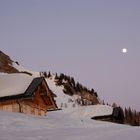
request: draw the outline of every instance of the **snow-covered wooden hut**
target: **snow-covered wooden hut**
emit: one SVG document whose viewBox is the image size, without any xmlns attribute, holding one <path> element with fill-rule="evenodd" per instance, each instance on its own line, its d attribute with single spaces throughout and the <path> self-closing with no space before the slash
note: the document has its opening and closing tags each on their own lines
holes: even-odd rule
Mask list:
<svg viewBox="0 0 140 140">
<path fill-rule="evenodd" d="M 0 74 L 0 110 L 15 112 L 19 112 L 27 114 L 31 114 L 35 115 L 44 116 L 47 114 L 47 110 L 54 109 L 58 108 L 53 97 L 53 94 L 49 88 L 46 81 L 43 77 L 38 77 L 36 78 L 32 76 L 30 76 L 26 74 Z"/>
</svg>

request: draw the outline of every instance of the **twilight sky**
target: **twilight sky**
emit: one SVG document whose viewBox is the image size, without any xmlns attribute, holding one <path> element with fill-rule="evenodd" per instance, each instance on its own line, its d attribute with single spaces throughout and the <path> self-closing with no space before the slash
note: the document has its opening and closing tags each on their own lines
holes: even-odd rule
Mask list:
<svg viewBox="0 0 140 140">
<path fill-rule="evenodd" d="M 49 70 L 53 72 L 64 73 L 75 77 L 75 79 L 90 88 L 94 88 L 98 93 L 100 98 L 110 103 L 116 102 L 120 105 L 125 106 L 130 106 L 140 111 L 140 43 L 140 0 L 0 0 L 0 49 L 10 56 L 11 56 L 13 60 L 17 61 L 23 66 L 32 70 L 40 71 Z M 128 53 L 126 54 L 121 53 L 122 48 L 128 48 Z"/>
</svg>

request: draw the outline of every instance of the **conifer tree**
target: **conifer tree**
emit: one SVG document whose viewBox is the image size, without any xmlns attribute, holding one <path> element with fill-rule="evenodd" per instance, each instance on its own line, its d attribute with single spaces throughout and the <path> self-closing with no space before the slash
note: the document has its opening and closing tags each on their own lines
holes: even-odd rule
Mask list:
<svg viewBox="0 0 140 140">
<path fill-rule="evenodd" d="M 50 78 L 51 76 L 51 72 L 49 70 L 47 77 Z"/>
</svg>

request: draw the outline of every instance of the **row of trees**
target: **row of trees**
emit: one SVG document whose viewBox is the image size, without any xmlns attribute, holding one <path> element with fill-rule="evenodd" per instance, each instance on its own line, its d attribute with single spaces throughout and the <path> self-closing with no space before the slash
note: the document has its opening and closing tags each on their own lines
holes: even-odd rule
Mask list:
<svg viewBox="0 0 140 140">
<path fill-rule="evenodd" d="M 40 76 L 45 76 L 43 77 L 48 78 L 52 77 L 52 75 L 50 71 L 48 73 L 46 72 L 40 72 Z"/>
<path fill-rule="evenodd" d="M 75 82 L 75 79 L 72 77 L 66 75 L 62 73 L 58 76 L 56 73 L 55 78 L 55 79 L 57 83 L 57 85 L 64 85 L 66 91 L 65 92 L 69 93 L 74 94 L 73 91 L 73 90 L 77 92 L 84 92 L 82 91 L 87 92 L 88 92 L 88 93 L 96 95 L 96 98 L 98 96 L 96 92 L 95 93 L 94 89 L 91 89 L 91 90 L 84 86 L 80 83 L 79 82 Z"/>
<path fill-rule="evenodd" d="M 89 93 L 92 94 L 96 95 L 96 97 L 98 96 L 96 92 L 95 93 L 94 89 L 91 89 L 91 90 L 84 86 L 80 83 L 79 82 L 75 82 L 75 79 L 73 77 L 69 76 L 66 75 L 62 73 L 59 75 L 56 73 L 55 75 L 55 79 L 58 86 L 59 84 L 59 86 L 64 85 L 66 89 L 66 91 L 72 94 L 71 88 L 69 87 L 71 87 L 77 92 L 79 92 L 84 91 Z M 40 75 L 46 77 L 44 78 L 48 78 L 52 77 L 52 75 L 50 71 L 48 73 L 46 72 L 41 72 Z"/>
<path fill-rule="evenodd" d="M 62 73 L 59 76 L 56 72 L 55 76 L 55 80 L 57 85 L 61 86 L 62 84 L 64 87 L 64 91 L 66 94 L 73 95 L 77 92 L 81 93 L 82 91 L 87 92 L 91 94 L 92 96 L 93 94 L 97 97 L 98 97 L 97 93 L 92 88 L 91 90 L 84 86 L 78 82 L 75 82 L 75 79 L 72 77 L 66 75 Z M 120 111 L 121 113 L 120 118 L 118 118 L 121 123 L 127 124 L 135 126 L 140 126 L 140 112 L 136 112 L 138 111 L 132 109 L 129 107 L 130 108 L 125 108 L 124 110 L 120 107 L 119 107 L 121 111 Z M 87 100 L 85 100 L 81 98 L 82 99 L 78 98 L 80 99 L 77 99 L 77 103 L 75 104 L 84 105 L 88 105 Z M 46 72 L 41 72 L 40 75 L 45 77 L 48 78 L 52 77 L 52 75 L 50 71 L 48 73 Z M 116 108 L 118 104 L 114 103 L 112 105 L 113 108 Z M 105 105 L 104 101 L 101 103 Z M 109 105 L 108 102 L 107 105 Z"/>
<path fill-rule="evenodd" d="M 57 86 L 63 86 L 64 88 L 63 92 L 66 94 L 67 94 L 71 96 L 76 95 L 80 95 L 81 97 L 81 101 L 78 101 L 78 104 L 83 105 L 89 105 L 97 103 L 99 101 L 96 101 L 98 96 L 96 92 L 95 93 L 94 89 L 91 89 L 91 90 L 84 86 L 80 83 L 79 82 L 75 82 L 75 79 L 73 77 L 69 76 L 66 75 L 62 73 L 58 75 L 57 73 L 56 73 L 54 78 Z M 50 71 L 48 72 L 41 72 L 40 75 L 45 77 L 48 78 L 52 78 L 50 77 L 54 76 L 54 74 L 52 75 Z"/>
<path fill-rule="evenodd" d="M 119 110 L 118 114 L 117 112 L 118 115 L 116 119 L 112 121 L 115 122 L 131 125 L 134 126 L 140 126 L 140 112 L 137 112 L 136 110 L 129 108 L 131 107 L 127 108 L 123 109 L 123 108 L 119 106 L 119 107 L 118 106 L 116 103 L 114 103 L 111 105 L 110 105 L 107 103 L 106 105 L 112 106 L 115 111 L 116 108 L 119 108 Z M 103 105 L 105 105 L 104 99 L 102 102 Z"/>
<path fill-rule="evenodd" d="M 130 108 L 125 108 L 124 112 L 125 116 L 125 123 L 128 124 L 135 126 L 140 126 L 140 112 L 136 112 L 138 111 L 132 109 L 129 107 Z"/>
</svg>

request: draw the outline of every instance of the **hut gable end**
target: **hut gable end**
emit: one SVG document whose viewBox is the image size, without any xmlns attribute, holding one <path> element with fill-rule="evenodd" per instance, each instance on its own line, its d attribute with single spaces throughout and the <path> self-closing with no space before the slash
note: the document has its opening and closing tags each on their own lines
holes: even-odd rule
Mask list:
<svg viewBox="0 0 140 140">
<path fill-rule="evenodd" d="M 0 109 L 2 110 L 15 112 L 19 112 L 27 114 L 31 114 L 43 116 L 46 115 L 47 111 L 47 109 L 56 109 L 57 107 L 56 103 L 55 105 L 55 99 L 54 101 L 53 96 L 47 84 L 46 80 L 42 77 L 38 77 L 36 78 L 32 78 L 34 79 L 30 82 L 28 86 L 23 93 L 21 93 L 15 94 L 14 92 L 7 94 L 5 95 L 7 96 L 3 96 L 3 93 L 0 97 Z M 19 74 L 19 79 L 20 77 L 22 81 L 22 76 L 21 78 Z M 22 83 L 21 86 L 23 86 Z"/>
</svg>

